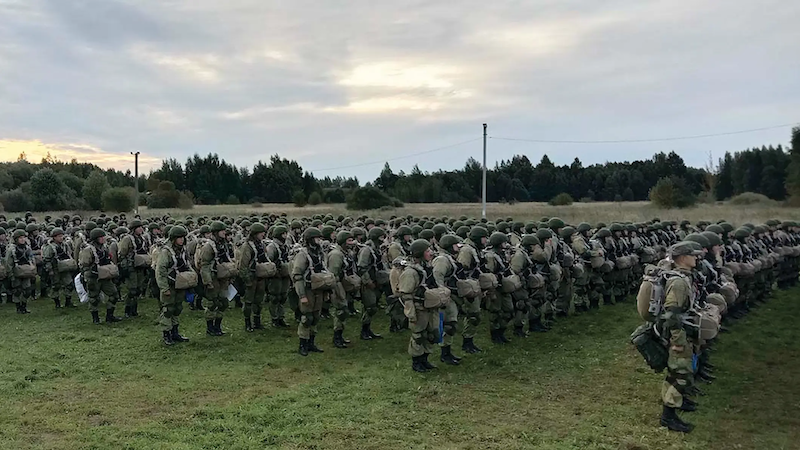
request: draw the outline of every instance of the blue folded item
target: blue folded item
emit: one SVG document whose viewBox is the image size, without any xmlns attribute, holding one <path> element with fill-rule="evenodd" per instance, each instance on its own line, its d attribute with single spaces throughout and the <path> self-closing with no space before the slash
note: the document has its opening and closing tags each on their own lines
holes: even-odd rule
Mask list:
<svg viewBox="0 0 800 450">
<path fill-rule="evenodd" d="M 186 292 L 185 297 L 185 301 L 190 304 L 192 304 L 194 303 L 195 295 L 194 293 Z"/>
<path fill-rule="evenodd" d="M 443 312 L 439 312 L 439 330 L 438 337 L 436 342 L 439 343 L 443 342 L 444 324 L 444 314 Z"/>
<path fill-rule="evenodd" d="M 699 362 L 698 356 L 697 354 L 693 354 L 692 359 L 692 370 L 695 374 L 697 372 L 698 368 L 698 360 Z"/>
</svg>

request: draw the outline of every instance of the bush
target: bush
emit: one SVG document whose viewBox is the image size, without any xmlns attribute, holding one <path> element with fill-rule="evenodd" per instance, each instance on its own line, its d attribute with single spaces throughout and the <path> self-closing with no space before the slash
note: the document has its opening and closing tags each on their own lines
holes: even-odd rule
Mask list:
<svg viewBox="0 0 800 450">
<path fill-rule="evenodd" d="M 307 202 L 305 194 L 301 191 L 298 191 L 294 193 L 292 198 L 295 206 L 298 207 L 302 207 L 306 206 Z"/>
<path fill-rule="evenodd" d="M 308 200 L 308 204 L 313 205 L 317 205 L 321 203 L 322 203 L 322 198 L 319 192 L 314 192 L 309 195 Z"/>
<path fill-rule="evenodd" d="M 324 203 L 346 203 L 346 196 L 344 192 L 341 188 L 337 188 L 332 190 L 326 190 L 324 194 Z"/>
<path fill-rule="evenodd" d="M 737 205 L 754 205 L 758 204 L 772 206 L 776 204 L 777 202 L 773 200 L 762 194 L 751 192 L 746 192 L 733 197 L 729 201 L 730 204 Z"/>
<path fill-rule="evenodd" d="M 102 193 L 111 188 L 105 175 L 100 170 L 95 170 L 87 177 L 82 190 L 82 195 L 84 199 L 89 205 L 93 209 L 99 210 L 102 206 Z"/>
<path fill-rule="evenodd" d="M 148 208 L 154 209 L 167 208 L 178 208 L 181 198 L 181 193 L 175 189 L 174 183 L 167 181 L 161 181 L 159 184 L 157 189 L 150 194 L 147 203 Z"/>
<path fill-rule="evenodd" d="M 38 211 L 53 210 L 62 210 L 66 208 L 69 189 L 66 186 L 56 174 L 50 168 L 44 168 L 34 173 L 29 182 L 29 190 L 27 191 L 34 210 Z"/>
<path fill-rule="evenodd" d="M 594 202 L 594 199 L 590 197 L 583 197 L 578 201 L 581 203 L 590 203 Z"/>
<path fill-rule="evenodd" d="M 178 202 L 177 207 L 180 209 L 192 209 L 194 205 L 193 197 L 191 196 L 191 192 L 187 191 L 179 193 L 178 198 Z"/>
<path fill-rule="evenodd" d="M 574 203 L 574 199 L 567 193 L 560 193 L 551 199 L 548 203 L 553 206 L 562 206 L 571 205 Z"/>
<path fill-rule="evenodd" d="M 623 201 L 623 196 L 618 193 L 616 193 L 613 201 L 618 203 Z"/>
<path fill-rule="evenodd" d="M 676 176 L 672 176 L 659 179 L 655 186 L 650 190 L 649 197 L 652 203 L 658 207 L 663 208 L 682 208 L 694 205 L 696 201 L 696 196 L 692 193 L 684 179 Z"/>
<path fill-rule="evenodd" d="M 24 212 L 32 209 L 32 203 L 26 194 L 22 192 L 20 188 L 14 190 L 3 192 L 0 196 L 0 202 L 6 211 L 11 212 Z"/>
<path fill-rule="evenodd" d="M 239 198 L 232 194 L 225 199 L 225 204 L 228 205 L 236 205 L 240 204 Z"/>
<path fill-rule="evenodd" d="M 262 208 L 263 206 L 264 205 L 260 202 L 251 202 L 250 205 L 253 208 Z"/>
<path fill-rule="evenodd" d="M 347 199 L 347 209 L 352 210 L 365 210 L 378 209 L 384 206 L 395 206 L 399 203 L 402 208 L 402 202 L 390 197 L 380 190 L 371 186 L 364 186 L 354 190 Z"/>
<path fill-rule="evenodd" d="M 129 187 L 124 188 L 113 188 L 105 191 L 102 196 L 103 210 L 114 212 L 128 212 L 133 210 L 135 206 L 136 193 L 134 189 Z"/>
</svg>

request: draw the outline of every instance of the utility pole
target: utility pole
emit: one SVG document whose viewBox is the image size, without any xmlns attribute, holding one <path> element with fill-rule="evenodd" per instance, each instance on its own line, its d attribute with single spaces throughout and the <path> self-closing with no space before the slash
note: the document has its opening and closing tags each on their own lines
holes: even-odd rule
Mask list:
<svg viewBox="0 0 800 450">
<path fill-rule="evenodd" d="M 482 186 L 482 218 L 486 218 L 487 191 L 487 176 L 486 159 L 487 137 L 487 125 L 485 122 L 483 125 L 483 163 Z"/>
<path fill-rule="evenodd" d="M 138 157 L 140 153 L 139 151 L 135 152 L 130 152 L 135 158 L 135 172 L 134 170 L 135 178 L 135 189 L 136 193 L 135 204 L 135 214 L 138 215 L 139 213 L 139 199 L 140 191 L 139 193 L 138 172 Z"/>
</svg>

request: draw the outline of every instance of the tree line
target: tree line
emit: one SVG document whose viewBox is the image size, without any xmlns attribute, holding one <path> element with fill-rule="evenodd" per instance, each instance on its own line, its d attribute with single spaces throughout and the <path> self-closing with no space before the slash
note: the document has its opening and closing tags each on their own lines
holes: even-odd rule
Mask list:
<svg viewBox="0 0 800 450">
<path fill-rule="evenodd" d="M 610 162 L 585 166 L 577 157 L 569 165 L 555 165 L 546 154 L 535 164 L 525 155 L 517 155 L 508 160 L 500 161 L 487 170 L 487 202 L 545 202 L 563 194 L 580 201 L 643 201 L 651 198 L 651 189 L 661 180 L 666 180 L 686 191 L 686 195 L 703 197 L 707 201 L 724 200 L 746 192 L 760 193 L 774 200 L 784 200 L 791 196 L 800 197 L 800 127 L 792 130 L 791 146 L 787 149 L 773 145 L 727 153 L 715 163 L 710 163 L 704 168 L 689 167 L 676 152 L 654 154 L 650 159 L 625 162 Z M 183 163 L 173 158 L 163 160 L 161 167 L 139 177 L 141 196 L 132 200 L 153 207 L 189 207 L 193 204 L 283 203 L 344 203 L 362 183 L 355 177 L 317 178 L 294 161 L 275 155 L 250 167 L 236 167 L 212 153 L 204 157 L 195 154 Z M 121 189 L 135 186 L 130 170 L 123 172 L 73 160 L 67 163 L 49 156 L 38 163 L 29 162 L 23 153 L 16 162 L 0 163 L 0 202 L 6 211 L 103 209 L 103 194 L 110 189 Z M 424 172 L 416 164 L 410 172 L 395 172 L 387 162 L 376 179 L 363 184 L 401 202 L 429 203 L 476 202 L 481 198 L 482 165 L 470 157 L 461 169 Z"/>
</svg>

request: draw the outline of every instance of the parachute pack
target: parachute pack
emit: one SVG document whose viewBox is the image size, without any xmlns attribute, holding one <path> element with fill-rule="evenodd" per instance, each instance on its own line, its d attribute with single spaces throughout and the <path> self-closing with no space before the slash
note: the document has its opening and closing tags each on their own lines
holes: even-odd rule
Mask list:
<svg viewBox="0 0 800 450">
<path fill-rule="evenodd" d="M 644 269 L 644 275 L 637 296 L 637 309 L 641 318 L 648 322 L 655 322 L 662 312 L 666 293 L 665 289 L 667 280 L 675 276 L 681 276 L 674 268 L 671 261 L 663 260 L 657 265 L 647 264 Z"/>
</svg>

